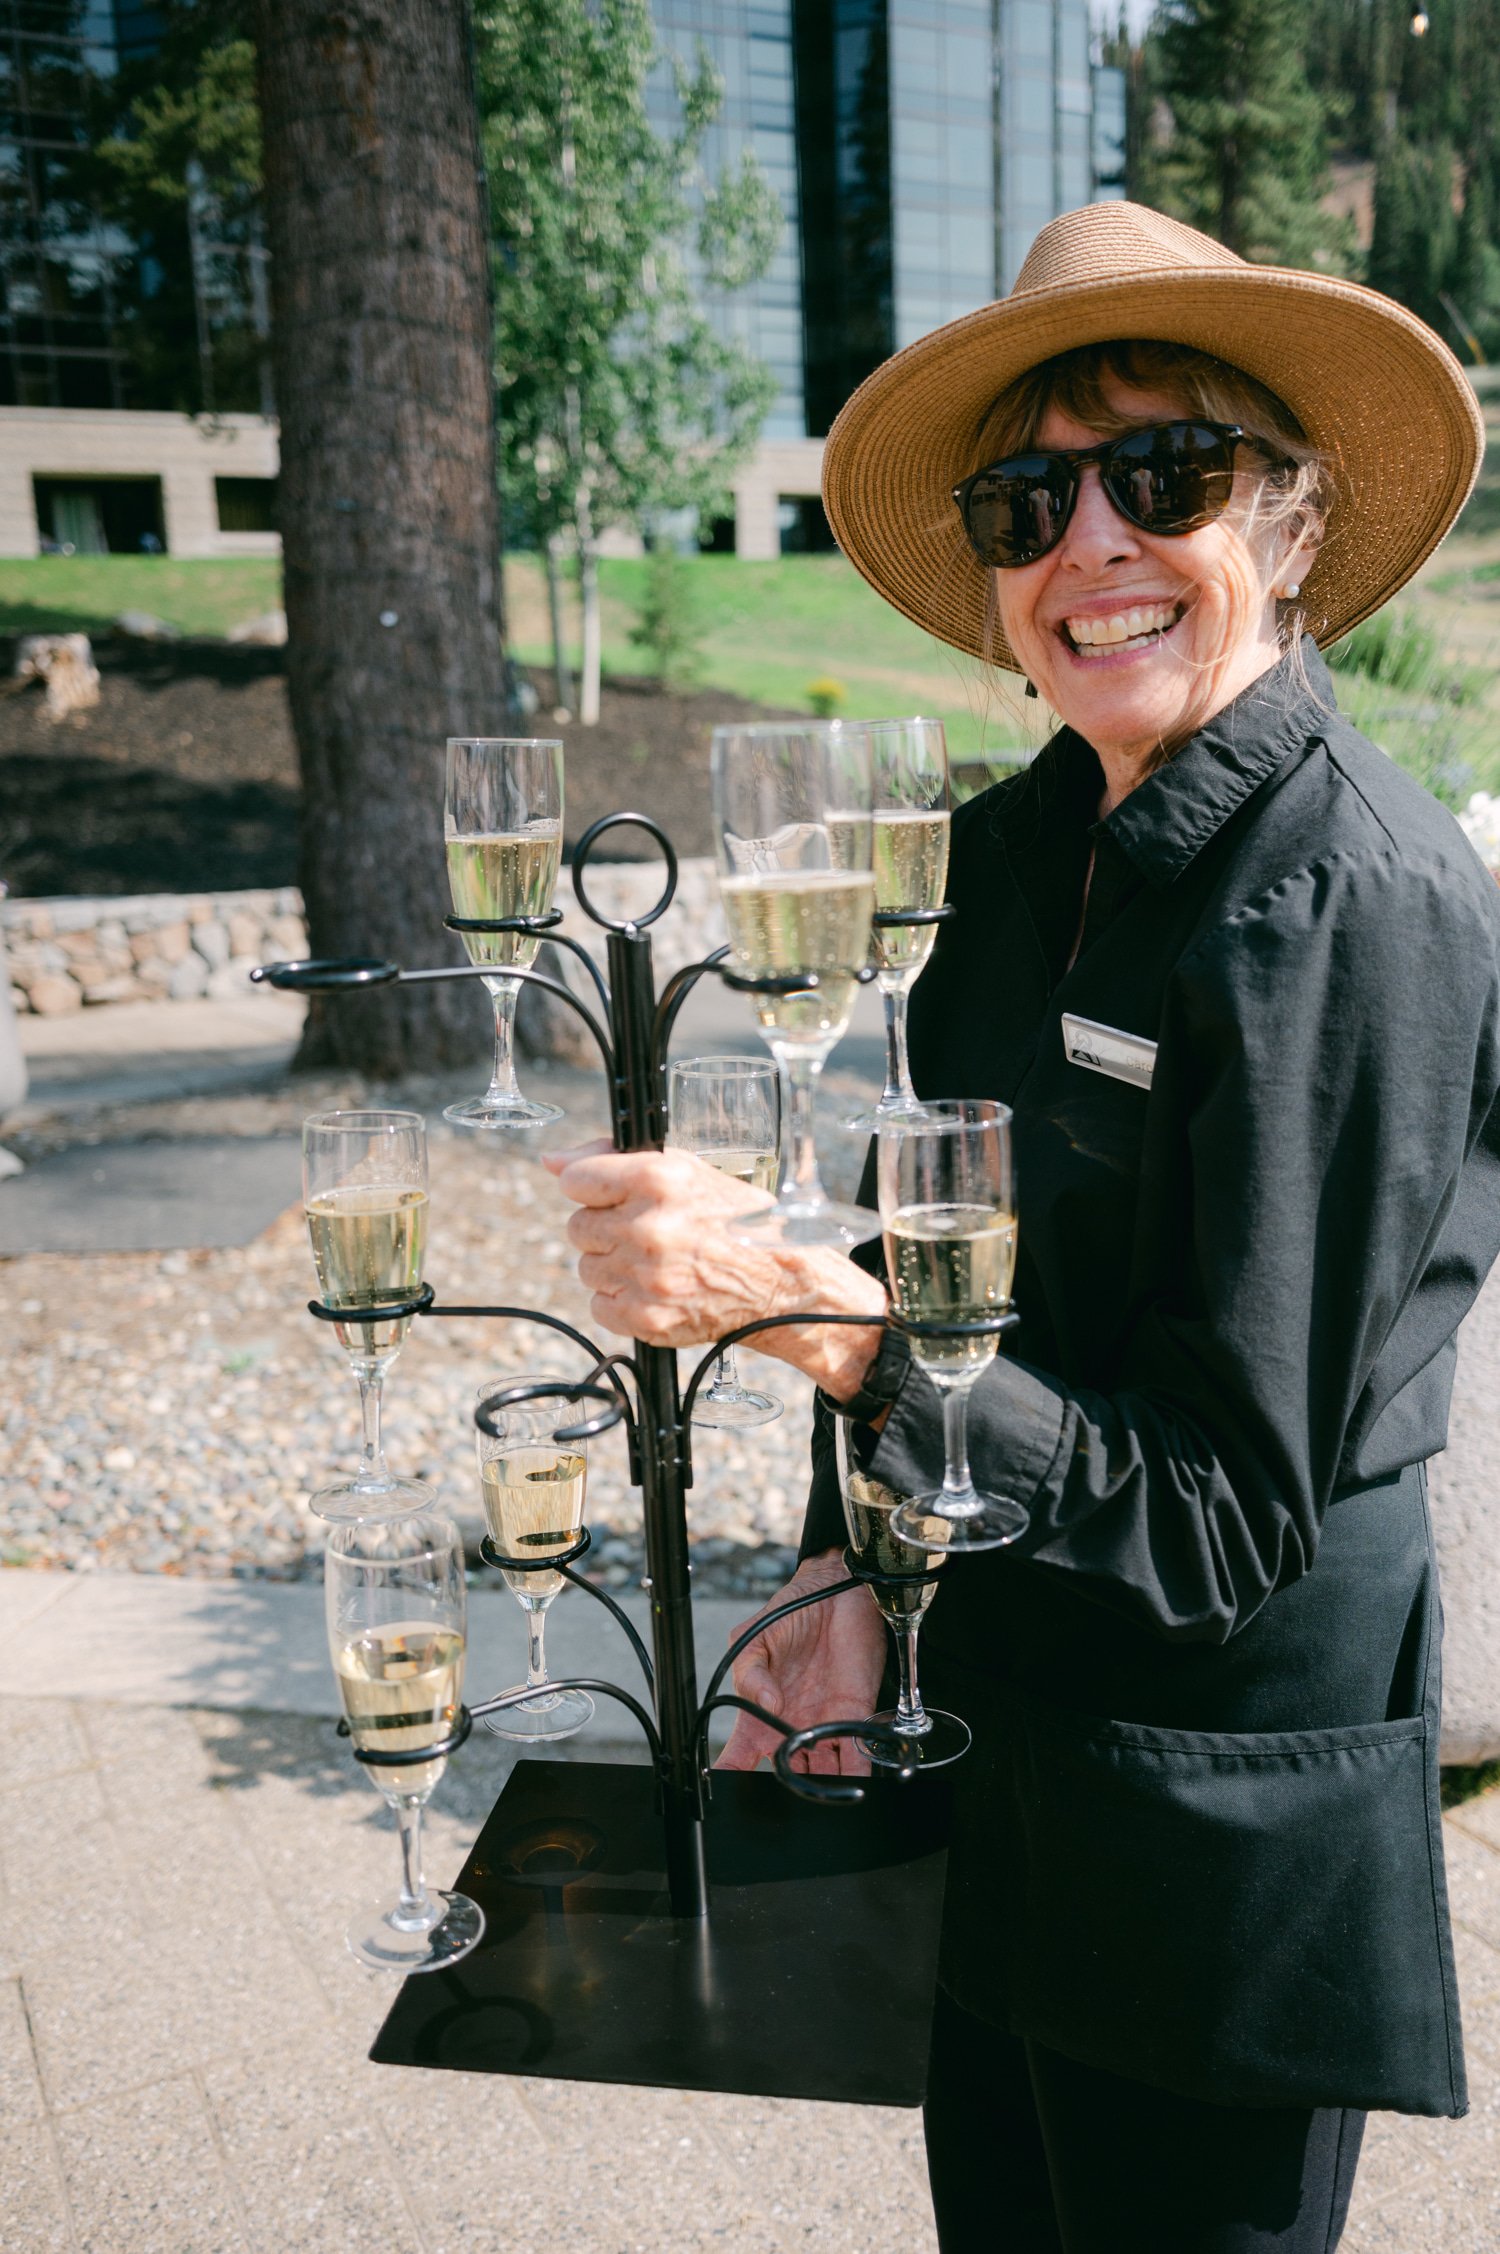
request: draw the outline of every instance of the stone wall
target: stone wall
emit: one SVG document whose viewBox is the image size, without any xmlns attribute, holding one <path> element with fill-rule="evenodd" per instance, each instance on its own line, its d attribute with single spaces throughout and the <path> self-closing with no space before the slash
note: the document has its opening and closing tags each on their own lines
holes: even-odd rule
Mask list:
<svg viewBox="0 0 1500 2254">
<path fill-rule="evenodd" d="M 253 997 L 247 973 L 257 963 L 306 955 L 307 943 L 300 895 L 294 887 L 271 890 L 116 898 L 0 899 L 0 936 L 17 1011 L 51 1016 L 115 1002 Z M 682 861 L 674 906 L 653 930 L 659 979 L 722 944 L 724 936 L 712 861 Z M 586 880 L 591 900 L 602 913 L 621 918 L 646 911 L 661 889 L 662 869 L 655 863 L 599 865 Z M 578 906 L 566 871 L 556 894 L 564 913 L 563 930 L 589 946 L 603 965 L 604 936 Z"/>
</svg>

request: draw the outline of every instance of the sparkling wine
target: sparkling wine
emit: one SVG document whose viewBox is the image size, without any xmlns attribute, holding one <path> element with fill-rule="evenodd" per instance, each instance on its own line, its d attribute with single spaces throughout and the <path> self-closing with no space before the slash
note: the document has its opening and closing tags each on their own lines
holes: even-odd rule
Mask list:
<svg viewBox="0 0 1500 2254">
<path fill-rule="evenodd" d="M 1015 1260 L 1016 1229 L 1013 1215 L 989 1206 L 958 1203 L 936 1203 L 899 1208 L 885 1225 L 885 1251 L 898 1308 L 913 1321 L 959 1322 L 1000 1313 L 1009 1301 Z M 930 1372 L 955 1376 L 977 1370 L 997 1353 L 998 1337 L 994 1333 L 966 1338 L 916 1337 L 912 1342 L 913 1359 Z"/>
<path fill-rule="evenodd" d="M 336 1674 L 354 1745 L 361 1751 L 404 1750 L 445 1741 L 455 1727 L 463 1677 L 465 1640 L 454 1628 L 441 1622 L 417 1620 L 375 1626 L 341 1645 L 335 1657 Z M 395 1767 L 371 1766 L 369 1774 L 381 1788 L 407 1794 L 430 1793 L 444 1770 L 444 1758 Z"/>
<path fill-rule="evenodd" d="M 783 1040 L 825 1042 L 839 1038 L 847 1025 L 855 994 L 855 974 L 867 958 L 875 882 L 870 872 L 829 869 L 758 873 L 721 877 L 721 892 L 737 972 L 759 978 L 815 971 L 819 986 L 785 995 L 762 994 L 753 997 L 761 1029 Z"/>
<path fill-rule="evenodd" d="M 776 1189 L 779 1163 L 778 1154 L 774 1149 L 732 1149 L 713 1148 L 696 1150 L 693 1154 L 717 1170 L 758 1189 L 774 1193 Z"/>
<path fill-rule="evenodd" d="M 941 904 L 946 883 L 949 852 L 950 816 L 946 810 L 877 811 L 874 820 L 874 872 L 877 909 L 886 910 L 931 909 Z M 926 962 L 936 938 L 936 924 L 877 928 L 874 937 L 877 966 L 886 971 L 916 970 Z"/>
<path fill-rule="evenodd" d="M 420 1286 L 424 1259 L 428 1197 L 425 1190 L 348 1183 L 311 1198 L 306 1208 L 312 1250 L 324 1303 L 330 1307 L 353 1310 L 412 1296 Z M 337 1323 L 333 1326 L 340 1345 L 361 1358 L 378 1359 L 394 1354 L 409 1328 L 409 1318 L 375 1324 Z"/>
<path fill-rule="evenodd" d="M 552 1444 L 508 1444 L 481 1465 L 483 1503 L 491 1537 L 501 1554 L 518 1557 L 550 1557 L 573 1546 L 583 1522 L 586 1470 L 584 1454 Z M 565 1585 L 561 1575 L 552 1572 L 506 1573 L 504 1579 L 520 1597 L 538 1598 L 555 1596 Z"/>
<path fill-rule="evenodd" d="M 550 910 L 558 874 L 562 837 L 560 822 L 537 822 L 516 833 L 448 836 L 446 847 L 452 911 L 460 917 L 493 918 L 542 915 Z M 471 962 L 527 968 L 534 964 L 540 941 L 527 933 L 468 933 L 462 934 Z"/>
<path fill-rule="evenodd" d="M 891 1574 L 915 1574 L 924 1572 L 942 1560 L 891 1533 L 890 1519 L 903 1498 L 866 1473 L 852 1469 L 847 1474 L 844 1490 L 844 1508 L 852 1555 L 866 1570 Z M 870 1592 L 883 1616 L 894 1625 L 924 1612 L 935 1592 L 935 1582 L 916 1583 L 904 1588 L 869 1584 Z M 923 1530 L 939 1540 L 943 1535 L 943 1521 L 928 1518 L 923 1523 Z"/>
</svg>

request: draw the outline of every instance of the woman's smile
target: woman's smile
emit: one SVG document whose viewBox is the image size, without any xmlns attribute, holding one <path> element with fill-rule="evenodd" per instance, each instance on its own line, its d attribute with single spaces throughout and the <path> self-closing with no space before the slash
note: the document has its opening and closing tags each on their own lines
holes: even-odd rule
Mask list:
<svg viewBox="0 0 1500 2254">
<path fill-rule="evenodd" d="M 1187 597 L 1159 599 L 1131 597 L 1118 593 L 1103 599 L 1101 605 L 1074 604 L 1056 630 L 1070 656 L 1093 665 L 1104 660 L 1138 656 L 1162 648 L 1184 617 L 1190 604 Z"/>
</svg>

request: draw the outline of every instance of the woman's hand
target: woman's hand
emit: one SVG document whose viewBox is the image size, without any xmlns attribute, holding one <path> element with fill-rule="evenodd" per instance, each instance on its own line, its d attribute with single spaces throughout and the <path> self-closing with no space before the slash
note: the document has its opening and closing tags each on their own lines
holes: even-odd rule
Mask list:
<svg viewBox="0 0 1500 2254">
<path fill-rule="evenodd" d="M 883 1287 L 838 1252 L 751 1245 L 730 1235 L 725 1222 L 770 1199 L 683 1151 L 624 1153 L 593 1148 L 548 1156 L 544 1162 L 579 1209 L 569 1222 L 568 1238 L 580 1255 L 579 1278 L 593 1292 L 592 1320 L 618 1334 L 668 1348 L 706 1344 L 758 1318 L 803 1310 L 870 1315 L 867 1327 L 798 1326 L 759 1334 L 757 1349 L 799 1367 L 835 1399 L 855 1392 L 877 1350 L 886 1301 Z"/>
<path fill-rule="evenodd" d="M 886 1651 L 885 1628 L 865 1588 L 854 1588 L 779 1622 L 739 1657 L 732 1675 L 735 1690 L 800 1729 L 823 1721 L 864 1718 L 876 1704 Z M 748 1770 L 776 1753 L 781 1735 L 746 1714 L 740 1714 L 716 1767 Z M 827 1740 L 794 1757 L 794 1767 L 806 1773 L 867 1775 L 870 1764 L 853 1737 Z M 842 1558 L 831 1551 L 804 1561 L 787 1585 L 763 1611 L 844 1577 Z M 734 1629 L 731 1640 L 752 1623 L 747 1620 Z"/>
</svg>

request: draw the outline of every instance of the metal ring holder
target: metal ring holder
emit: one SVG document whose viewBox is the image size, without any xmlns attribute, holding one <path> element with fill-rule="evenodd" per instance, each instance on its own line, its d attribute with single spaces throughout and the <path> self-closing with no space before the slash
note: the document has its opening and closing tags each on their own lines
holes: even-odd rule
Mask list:
<svg viewBox="0 0 1500 2254">
<path fill-rule="evenodd" d="M 499 1388 L 475 1409 L 475 1425 L 495 1438 L 490 1420 L 505 1406 L 545 1397 L 599 1404 L 592 1414 L 557 1428 L 557 1439 L 582 1441 L 624 1423 L 633 1480 L 642 1489 L 655 1661 L 620 1605 L 574 1568 L 591 1546 L 586 1527 L 571 1546 L 547 1558 L 514 1558 L 498 1551 L 488 1536 L 479 1547 L 485 1563 L 507 1573 L 556 1572 L 605 1606 L 630 1639 L 643 1672 L 652 1711 L 616 1684 L 576 1677 L 558 1683 L 618 1700 L 642 1727 L 659 1782 L 668 1889 L 675 1916 L 701 1919 L 708 1908 L 703 1822 L 711 1785 L 707 1754 L 709 1719 L 727 1708 L 751 1714 L 782 1738 L 772 1764 L 783 1785 L 802 1798 L 849 1803 L 865 1797 L 862 1783 L 803 1774 L 791 1766 L 802 1752 L 852 1734 L 901 1745 L 899 1732 L 869 1719 L 833 1720 L 800 1730 L 722 1685 L 738 1655 L 767 1630 L 802 1609 L 862 1585 L 932 1581 L 938 1567 L 910 1575 L 876 1575 L 845 1554 L 846 1577 L 766 1610 L 726 1650 L 699 1699 L 693 1646 L 685 1497 L 692 1480 L 690 1424 L 699 1386 L 723 1349 L 766 1329 L 816 1322 L 871 1326 L 869 1317 L 807 1311 L 759 1320 L 726 1333 L 698 1362 L 681 1394 L 675 1352 L 638 1343 L 627 1353 L 610 1353 L 560 1318 L 528 1308 L 441 1304 L 427 1284 L 411 1296 L 353 1310 L 308 1303 L 320 1321 L 362 1324 L 416 1318 L 508 1317 L 548 1325 L 589 1353 L 587 1376 Z M 663 829 L 647 815 L 621 811 L 589 826 L 571 860 L 574 891 L 579 908 L 606 934 L 608 982 L 586 949 L 558 931 L 561 914 L 501 919 L 444 918 L 453 932 L 518 931 L 572 951 L 585 965 L 609 1028 L 569 985 L 528 967 L 471 963 L 409 970 L 379 958 L 315 959 L 262 965 L 249 975 L 282 990 L 326 993 L 459 978 L 503 976 L 548 990 L 583 1019 L 598 1045 L 609 1078 L 614 1145 L 621 1152 L 662 1147 L 667 1049 L 676 1014 L 696 980 L 713 971 L 736 991 L 778 994 L 817 989 L 817 973 L 754 979 L 727 968 L 727 947 L 676 973 L 657 996 L 648 930 L 668 909 L 677 889 L 677 857 Z M 630 919 L 606 917 L 589 897 L 585 875 L 599 839 L 623 825 L 644 829 L 660 847 L 666 864 L 662 894 L 645 913 Z M 524 1688 L 461 1709 L 456 1730 L 440 1745 L 398 1753 L 354 1755 L 368 1766 L 414 1766 L 458 1749 L 476 1719 L 535 1695 Z M 913 1323 L 891 1312 L 886 1319 L 908 1335 L 998 1336 L 1018 1318 L 1008 1312 L 962 1324 Z M 944 923 L 955 911 L 947 907 L 875 914 L 877 927 Z"/>
</svg>

